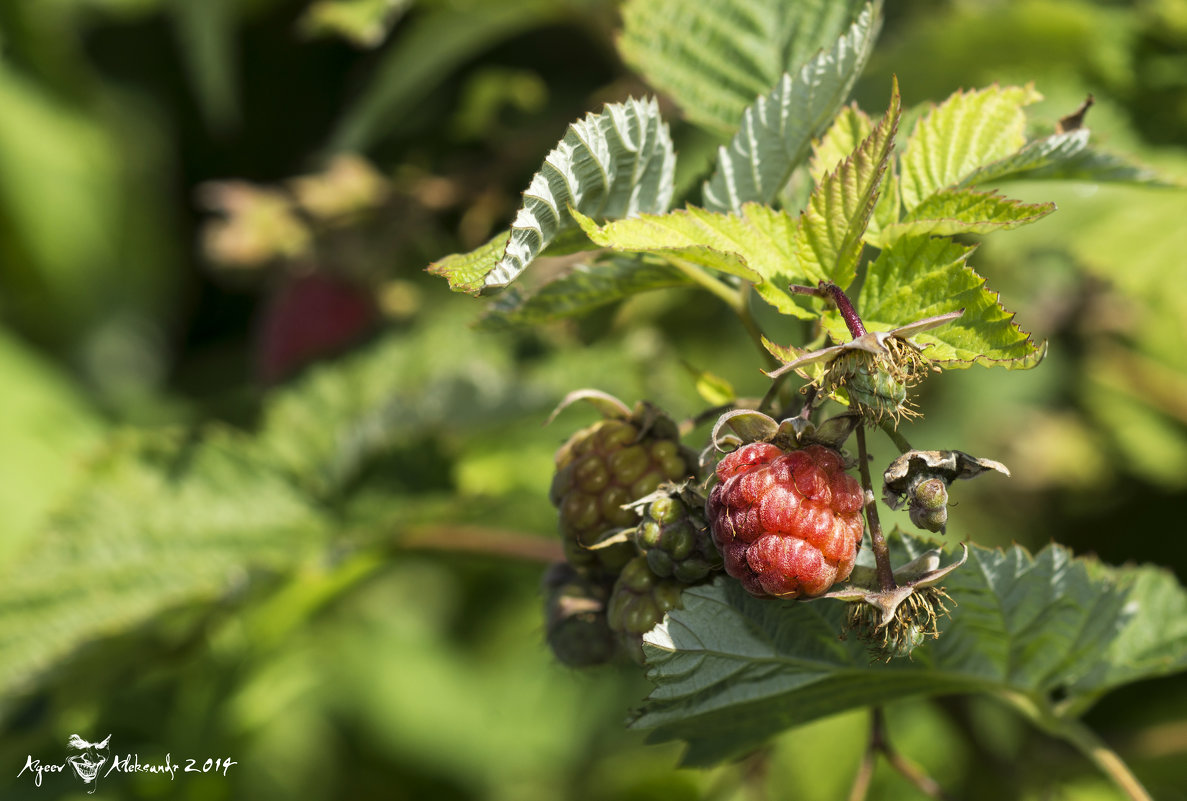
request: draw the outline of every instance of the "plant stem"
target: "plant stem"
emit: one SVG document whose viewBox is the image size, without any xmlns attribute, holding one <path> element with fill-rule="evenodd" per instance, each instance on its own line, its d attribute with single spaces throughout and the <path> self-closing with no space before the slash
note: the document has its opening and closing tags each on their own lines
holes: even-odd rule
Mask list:
<svg viewBox="0 0 1187 801">
<path fill-rule="evenodd" d="M 913 449 L 912 447 L 902 434 L 898 432 L 891 420 L 884 418 L 879 423 L 880 427 L 892 441 L 901 453 L 906 453 Z"/>
<path fill-rule="evenodd" d="M 395 548 L 406 550 L 430 550 L 459 551 L 474 554 L 509 558 L 548 564 L 563 560 L 565 555 L 559 541 L 504 530 L 473 526 L 426 526 L 409 529 L 396 543 Z"/>
<path fill-rule="evenodd" d="M 850 334 L 854 340 L 865 335 L 867 331 L 862 321 L 845 292 L 837 285 L 831 282 L 821 282 L 820 287 L 836 305 L 848 328 Z"/>
<path fill-rule="evenodd" d="M 1153 801 L 1152 797 L 1118 754 L 1108 747 L 1093 731 L 1077 718 L 1058 716 L 1048 705 L 1029 695 L 1008 691 L 997 694 L 1041 729 L 1068 742 L 1089 759 L 1124 792 L 1131 801 Z"/>
<path fill-rule="evenodd" d="M 1152 797 L 1118 754 L 1107 746 L 1091 729 L 1078 719 L 1064 719 L 1055 730 L 1085 755 L 1123 791 L 1133 801 L 1152 801 Z"/>
<path fill-rule="evenodd" d="M 744 282 L 736 289 L 713 277 L 699 266 L 685 259 L 669 256 L 666 260 L 674 267 L 679 270 L 695 283 L 720 299 L 735 312 L 747 333 L 763 356 L 769 367 L 778 366 L 778 361 L 768 352 L 763 344 L 763 335 L 752 315 L 749 302 L 752 285 L 748 282 Z"/>
<path fill-rule="evenodd" d="M 895 589 L 897 585 L 894 578 L 887 544 L 884 537 L 877 512 L 877 501 L 873 493 L 864 425 L 859 425 L 856 431 L 859 469 L 866 502 L 865 510 L 876 562 L 876 573 L 881 590 L 886 591 Z"/>
</svg>

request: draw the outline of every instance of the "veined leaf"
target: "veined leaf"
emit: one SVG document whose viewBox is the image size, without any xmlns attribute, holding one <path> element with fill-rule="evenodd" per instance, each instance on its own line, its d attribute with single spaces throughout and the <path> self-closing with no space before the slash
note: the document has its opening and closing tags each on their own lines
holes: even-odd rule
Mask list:
<svg viewBox="0 0 1187 801">
<path fill-rule="evenodd" d="M 619 257 L 575 266 L 571 271 L 529 293 L 520 291 L 518 287 L 513 287 L 494 301 L 480 321 L 483 328 L 498 328 L 521 325 L 534 325 L 584 314 L 596 308 L 643 292 L 693 284 L 687 276 L 669 265 L 644 260 Z"/>
<path fill-rule="evenodd" d="M 1045 354 L 1046 344 L 1038 345 L 1013 322 L 1013 314 L 1000 307 L 997 294 L 985 288 L 985 280 L 965 263 L 973 249 L 949 240 L 913 236 L 900 238 L 881 252 L 869 268 L 857 302 L 857 309 L 868 329 L 878 331 L 887 330 L 926 317 L 964 309 L 964 315 L 951 323 L 911 337 L 919 344 L 928 346 L 924 355 L 943 366 L 957 368 L 978 364 L 1016 369 L 1034 367 Z M 823 319 L 825 327 L 837 341 L 846 341 L 850 337 L 839 315 L 830 312 Z"/>
<path fill-rule="evenodd" d="M 944 579 L 945 590 L 955 602 L 940 623 L 941 637 L 917 648 L 910 659 L 873 662 L 858 637 L 839 638 L 845 622 L 846 604 L 830 600 L 808 602 L 760 600 L 749 596 L 736 581 L 725 578 L 683 592 L 683 608 L 671 611 L 664 622 L 645 636 L 648 676 L 655 687 L 631 726 L 651 730 L 651 741 L 682 739 L 688 743 L 684 764 L 708 765 L 746 753 L 782 730 L 849 709 L 900 699 L 904 696 L 978 692 L 1019 694 L 1048 709 L 1057 693 L 1075 701 L 1088 701 L 1125 682 L 1187 670 L 1187 593 L 1169 574 L 1153 567 L 1112 569 L 1053 544 L 1033 557 L 1018 545 L 1002 551 L 973 546 L 967 563 Z M 893 540 L 898 562 L 917 554 L 930 545 L 906 536 Z M 1058 709 L 1069 715 L 1077 706 L 1065 702 Z"/>
<path fill-rule="evenodd" d="M 816 185 L 822 183 L 826 176 L 853 153 L 865 138 L 872 132 L 874 124 L 869 116 L 854 103 L 840 109 L 832 123 L 820 139 L 814 143 L 812 157 L 809 163 L 809 173 Z"/>
<path fill-rule="evenodd" d="M 1028 204 L 1006 198 L 990 192 L 979 192 L 967 189 L 943 189 L 933 194 L 908 213 L 903 221 L 884 227 L 873 242 L 882 248 L 905 236 L 950 236 L 960 234 L 985 234 L 1000 230 L 1009 230 L 1038 220 L 1055 210 L 1055 203 Z"/>
<path fill-rule="evenodd" d="M 900 111 L 898 87 L 895 82 L 889 108 L 881 121 L 849 157 L 825 177 L 813 192 L 797 227 L 796 250 L 805 272 L 822 274 L 844 289 L 854 280 L 862 246 L 862 239 L 878 198 L 883 179 L 894 150 L 894 143 Z"/>
<path fill-rule="evenodd" d="M 796 303 L 784 288 L 789 284 L 809 282 L 813 285 L 826 277 L 822 272 L 802 272 L 802 264 L 792 249 L 796 222 L 789 214 L 752 202 L 743 206 L 740 214 L 722 214 L 697 208 L 679 209 L 664 215 L 649 215 L 611 222 L 599 228 L 593 221 L 578 215 L 578 219 L 588 236 L 597 244 L 620 251 L 661 253 L 715 271 L 737 276 L 752 282 L 760 296 L 783 313 L 806 318 L 816 316 Z"/>
<path fill-rule="evenodd" d="M 448 278 L 452 289 L 478 294 L 508 286 L 559 233 L 574 226 L 569 207 L 600 220 L 666 211 L 672 199 L 675 156 L 667 125 L 661 119 L 656 101 L 652 98 L 607 105 L 601 114 L 590 114 L 575 123 L 548 156 L 524 193 L 524 201 L 499 252 L 495 250 L 494 241 L 471 253 L 451 255 L 431 265 L 428 271 Z"/>
<path fill-rule="evenodd" d="M 1174 185 L 1161 179 L 1154 171 L 1119 156 L 1095 150 L 1089 147 L 1090 131 L 1086 127 L 1033 140 L 1017 152 L 979 168 L 961 182 L 962 187 L 1018 179 L 1045 179 L 1132 183 L 1159 186 Z"/>
<path fill-rule="evenodd" d="M 847 96 L 869 57 L 880 23 L 878 11 L 868 4 L 850 29 L 828 50 L 819 54 L 792 75 L 785 72 L 770 93 L 760 97 L 743 112 L 741 126 L 729 146 L 719 148 L 716 170 L 703 187 L 703 202 L 706 208 L 716 211 L 738 211 L 743 203 L 751 201 L 770 204 L 786 184 L 792 172 L 807 156 L 812 138 L 821 134 Z"/>
<path fill-rule="evenodd" d="M 727 136 L 736 130 L 745 108 L 776 85 L 784 73 L 795 73 L 821 49 L 831 47 L 854 19 L 862 3 L 855 0 L 804 0 L 792 4 L 781 0 L 727 0 L 711 3 L 698 3 L 685 0 L 630 0 L 622 6 L 623 29 L 618 44 L 624 60 L 656 88 L 673 98 L 692 122 Z"/>
<path fill-rule="evenodd" d="M 1025 106 L 1041 98 L 1032 87 L 994 87 L 954 94 L 919 121 L 905 146 L 900 163 L 901 194 L 904 206 L 909 211 L 938 190 L 959 184 L 980 168 L 1014 154 L 1025 145 Z"/>
</svg>

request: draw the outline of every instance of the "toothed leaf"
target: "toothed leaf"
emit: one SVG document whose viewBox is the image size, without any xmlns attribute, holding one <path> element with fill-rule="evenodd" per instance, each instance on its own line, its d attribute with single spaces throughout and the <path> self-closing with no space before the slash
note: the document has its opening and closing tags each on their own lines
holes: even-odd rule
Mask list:
<svg viewBox="0 0 1187 801">
<path fill-rule="evenodd" d="M 578 219 L 586 233 L 597 244 L 620 251 L 660 253 L 689 261 L 707 269 L 738 276 L 754 283 L 758 294 L 783 313 L 806 318 L 816 315 L 795 303 L 784 288 L 791 283 L 815 283 L 826 276 L 821 272 L 802 272 L 802 265 L 791 250 L 796 221 L 784 212 L 757 204 L 745 204 L 739 214 L 721 214 L 697 208 L 680 209 L 665 215 L 647 215 L 608 223 L 601 227 L 579 214 Z"/>
<path fill-rule="evenodd" d="M 685 740 L 685 765 L 707 766 L 746 753 L 787 728 L 847 710 L 913 696 L 1006 691 L 1046 705 L 1054 692 L 1084 703 L 1125 682 L 1187 670 L 1187 593 L 1170 574 L 1152 567 L 1112 568 L 1086 558 L 1074 558 L 1068 549 L 1054 544 L 1033 556 L 1019 546 L 1001 550 L 970 546 L 968 562 L 944 578 L 945 591 L 957 601 L 940 621 L 941 636 L 916 648 L 910 660 L 873 661 L 856 635 L 840 640 L 848 605 L 838 601 L 779 601 L 755 599 L 729 578 L 685 590 L 681 607 L 645 636 L 645 650 L 653 691 L 631 725 L 650 730 L 649 741 Z M 930 547 L 926 541 L 905 537 L 892 539 L 895 563 L 902 563 Z M 1074 714 L 1074 704 L 1060 706 L 1063 714 Z"/>
<path fill-rule="evenodd" d="M 451 255 L 431 265 L 428 271 L 448 278 L 452 289 L 477 294 L 490 292 L 509 285 L 561 232 L 575 227 L 568 208 L 576 209 L 596 219 L 613 219 L 649 212 L 662 212 L 669 207 L 673 190 L 675 155 L 666 123 L 661 120 L 656 100 L 651 98 L 607 105 L 601 114 L 590 114 L 572 125 L 564 137 L 550 153 L 524 193 L 524 201 L 507 235 L 502 236 L 503 247 L 499 250 L 494 239 L 473 253 Z"/>
<path fill-rule="evenodd" d="M 703 187 L 703 202 L 706 208 L 716 211 L 738 211 L 745 202 L 772 203 L 786 184 L 792 172 L 807 156 L 812 139 L 822 133 L 851 90 L 854 82 L 864 67 L 878 32 L 880 20 L 874 7 L 867 5 L 857 20 L 830 50 L 822 52 L 794 73 L 784 73 L 770 93 L 760 97 L 744 111 L 741 126 L 729 146 L 719 148 L 716 170 Z"/>
<path fill-rule="evenodd" d="M 965 189 L 944 189 L 933 194 L 908 213 L 903 221 L 886 226 L 877 236 L 876 243 L 883 247 L 904 236 L 949 236 L 961 234 L 985 234 L 1000 230 L 1009 230 L 1038 220 L 1055 210 L 1055 203 L 1027 204 L 987 192 L 981 192 Z"/>
<path fill-rule="evenodd" d="M 948 240 L 914 236 L 898 239 L 871 263 L 857 302 L 857 308 L 868 330 L 882 331 L 906 324 L 916 319 L 964 309 L 963 316 L 945 325 L 910 337 L 916 344 L 929 346 L 924 352 L 929 359 L 949 368 L 965 367 L 976 364 L 1014 369 L 1034 367 L 1045 353 L 1046 344 L 1039 345 L 1013 322 L 1013 315 L 1000 306 L 997 294 L 986 288 L 984 280 L 965 263 L 973 249 Z M 850 339 L 843 321 L 834 311 L 824 317 L 825 327 L 838 342 Z"/>
<path fill-rule="evenodd" d="M 621 257 L 576 266 L 565 274 L 528 293 L 514 286 L 493 301 L 480 322 L 481 327 L 490 329 L 514 326 L 529 326 L 585 314 L 597 308 L 643 292 L 692 284 L 683 273 L 668 265 Z"/>
<path fill-rule="evenodd" d="M 623 29 L 617 45 L 625 61 L 652 85 L 674 99 L 691 121 L 715 132 L 731 135 L 737 128 L 744 109 L 778 82 L 782 73 L 795 73 L 822 48 L 830 48 L 849 26 L 863 4 L 852 0 L 833 2 L 822 0 L 788 3 L 783 0 L 723 0 L 711 4 L 682 0 L 628 0 L 621 9 Z"/>
<path fill-rule="evenodd" d="M 862 238 L 877 201 L 884 176 L 894 149 L 894 140 L 900 113 L 899 95 L 896 83 L 892 91 L 891 103 L 883 119 L 861 143 L 855 151 L 824 177 L 811 196 L 797 228 L 796 251 L 802 263 L 801 271 L 811 275 L 820 274 L 845 289 L 854 279 L 862 247 Z"/>
<path fill-rule="evenodd" d="M 993 87 L 980 90 L 955 93 L 919 121 L 904 148 L 900 166 L 901 196 L 905 209 L 911 210 L 940 189 L 958 185 L 979 169 L 1013 154 L 1025 145 L 1025 106 L 1040 99 L 1032 87 Z"/>
</svg>

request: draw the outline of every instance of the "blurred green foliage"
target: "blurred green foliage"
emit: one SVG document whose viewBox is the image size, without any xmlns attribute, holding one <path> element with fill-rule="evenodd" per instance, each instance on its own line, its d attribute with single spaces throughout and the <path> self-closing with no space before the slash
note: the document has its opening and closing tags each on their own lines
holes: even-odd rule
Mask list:
<svg viewBox="0 0 1187 801">
<path fill-rule="evenodd" d="M 41 788 L 19 773 L 28 756 L 58 762 L 71 732 L 96 740 L 111 732 L 114 753 L 237 760 L 226 776 L 106 776 L 94 798 L 825 799 L 843 797 L 866 742 L 867 714 L 847 713 L 783 734 L 761 755 L 707 772 L 677 770 L 675 749 L 645 745 L 622 722 L 647 689 L 633 668 L 577 674 L 555 665 L 543 644 L 537 560 L 553 543 L 554 515 L 546 500 L 553 449 L 587 417 L 574 410 L 542 429 L 547 410 L 570 389 L 593 385 L 629 400 L 646 397 L 685 417 L 700 411 L 694 380 L 706 369 L 744 396 L 762 395 L 766 382 L 742 329 L 713 299 L 684 288 L 645 295 L 537 333 L 468 328 L 484 309 L 421 272 L 434 258 L 478 246 L 510 221 L 523 187 L 570 122 L 604 102 L 647 91 L 614 53 L 615 6 L 595 0 L 364 2 L 268 0 L 13 0 L 0 4 L 0 709 L 0 795 L 7 799 L 77 797 L 78 780 L 50 773 Z M 927 382 L 918 401 L 929 417 L 910 428 L 917 447 L 954 447 L 1006 461 L 1014 478 L 960 486 L 949 535 L 987 545 L 1057 541 L 1113 562 L 1154 561 L 1187 578 L 1187 545 L 1176 534 L 1187 477 L 1187 229 L 1176 189 L 1013 184 L 1012 197 L 1057 201 L 1061 210 L 1025 230 L 986 240 L 973 259 L 1026 329 L 1052 342 L 1047 360 L 1032 372 L 958 371 Z M 1094 94 L 1088 120 L 1098 144 L 1136 156 L 1174 180 L 1187 181 L 1187 3 L 1026 0 L 987 2 L 895 2 L 856 96 L 867 111 L 881 108 L 893 72 L 908 104 L 940 100 L 956 88 L 1032 81 L 1045 98 L 1031 116 L 1051 123 Z M 1116 798 L 1114 791 L 1077 755 L 986 700 L 956 697 L 888 708 L 893 743 L 960 798 Z M 262 314 L 283 283 L 313 272 L 349 277 L 385 315 L 343 352 L 274 387 L 258 381 Z M 1187 798 L 1187 683 L 1180 677 L 1130 686 L 1105 699 L 1088 717 L 1160 799 Z M 285 254 L 231 264 L 214 245 L 217 225 L 242 220 L 206 201 L 231 179 L 279 201 L 307 238 Z M 362 153 L 382 179 L 382 190 L 320 206 L 295 178 L 320 175 L 332 202 L 364 184 L 328 181 L 339 153 Z M 715 143 L 666 109 L 689 188 L 707 177 L 694 168 Z M 918 797 L 884 764 L 875 775 L 872 798 Z"/>
</svg>

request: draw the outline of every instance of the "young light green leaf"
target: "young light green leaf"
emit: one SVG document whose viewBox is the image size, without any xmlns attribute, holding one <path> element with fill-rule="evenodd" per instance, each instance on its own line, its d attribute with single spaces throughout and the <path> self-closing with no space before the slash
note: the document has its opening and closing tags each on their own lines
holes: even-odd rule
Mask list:
<svg viewBox="0 0 1187 801">
<path fill-rule="evenodd" d="M 986 288 L 984 280 L 966 264 L 973 249 L 942 238 L 934 239 L 924 235 L 899 238 L 881 252 L 869 268 L 857 302 L 857 308 L 867 328 L 873 331 L 888 330 L 920 318 L 964 309 L 964 314 L 958 319 L 942 327 L 913 336 L 912 340 L 927 347 L 925 354 L 936 363 L 951 368 L 967 367 L 976 364 L 1022 369 L 1035 366 L 1046 352 L 1046 343 L 1038 345 L 1012 321 L 1014 316 L 1000 306 L 997 294 Z M 850 339 L 844 323 L 835 312 L 823 317 L 825 327 L 838 342 Z"/>
<path fill-rule="evenodd" d="M 930 196 L 908 213 L 903 221 L 885 226 L 872 241 L 880 247 L 886 247 L 903 236 L 951 236 L 961 234 L 985 234 L 1000 230 L 1009 230 L 1034 222 L 1055 210 L 1055 203 L 1028 204 L 1006 198 L 991 192 L 979 192 L 967 189 L 943 189 Z"/>
<path fill-rule="evenodd" d="M 821 49 L 831 47 L 852 22 L 863 3 L 858 0 L 806 0 L 792 4 L 781 0 L 724 0 L 712 3 L 698 3 L 685 0 L 630 0 L 622 6 L 623 29 L 617 45 L 625 61 L 655 87 L 674 99 L 691 121 L 717 133 L 729 135 L 736 130 L 745 108 L 778 83 L 783 73 L 795 73 Z"/>
<path fill-rule="evenodd" d="M 1165 181 L 1152 170 L 1118 155 L 1102 152 L 1089 147 L 1090 130 L 1085 127 L 1033 140 L 1017 152 L 979 168 L 962 180 L 960 186 L 970 186 L 1019 179 L 1027 180 L 1034 179 L 1075 180 L 1142 184 L 1154 186 L 1174 186 L 1172 182 Z"/>
<path fill-rule="evenodd" d="M 874 121 L 854 103 L 841 108 L 825 133 L 814 143 L 808 169 L 814 184 L 819 185 L 830 173 L 856 150 L 863 140 L 869 136 L 873 129 Z"/>
<path fill-rule="evenodd" d="M 946 187 L 958 185 L 980 168 L 1014 154 L 1025 145 L 1025 106 L 1041 98 L 1032 87 L 992 87 L 986 89 L 955 93 L 919 121 L 905 146 L 900 163 L 901 196 L 905 209 L 911 210 L 937 191 Z"/>
<path fill-rule="evenodd" d="M 569 207 L 600 220 L 666 211 L 671 201 L 675 156 L 667 125 L 662 121 L 656 101 L 651 98 L 607 105 L 601 114 L 590 114 L 575 123 L 548 156 L 524 193 L 524 201 L 497 257 L 492 242 L 469 254 L 455 254 L 430 265 L 430 272 L 447 277 L 453 290 L 480 294 L 508 286 L 558 234 L 574 226 Z"/>
<path fill-rule="evenodd" d="M 854 280 L 862 246 L 862 239 L 879 196 L 881 185 L 894 150 L 894 143 L 900 111 L 897 81 L 893 87 L 890 105 L 883 119 L 849 156 L 827 175 L 812 193 L 807 207 L 800 219 L 796 233 L 796 251 L 803 264 L 801 269 L 810 274 L 821 274 L 844 289 Z"/>
<path fill-rule="evenodd" d="M 697 393 L 705 402 L 715 406 L 720 406 L 731 403 L 738 397 L 732 384 L 726 379 L 710 371 L 700 369 L 685 361 L 683 365 L 694 380 Z"/>
<path fill-rule="evenodd" d="M 792 248 L 796 221 L 787 213 L 753 202 L 743 206 L 740 214 L 721 214 L 697 208 L 678 209 L 665 215 L 648 215 L 610 222 L 600 227 L 579 213 L 575 215 L 587 235 L 597 244 L 620 251 L 657 253 L 684 260 L 710 270 L 740 277 L 753 283 L 760 296 L 783 313 L 806 318 L 816 315 L 796 304 L 784 287 L 792 283 L 816 283 L 827 276 L 821 272 L 806 273 Z"/>
<path fill-rule="evenodd" d="M 793 74 L 784 73 L 770 93 L 760 97 L 743 112 L 741 126 L 729 146 L 720 147 L 715 171 L 703 187 L 703 202 L 706 208 L 716 211 L 738 211 L 745 202 L 771 203 L 786 184 L 792 172 L 806 157 L 813 137 L 820 135 L 845 99 L 865 65 L 877 34 L 880 22 L 877 10 L 868 4 L 852 26 L 830 49 L 819 54 Z"/>
<path fill-rule="evenodd" d="M 513 287 L 493 301 L 479 322 L 481 327 L 489 329 L 534 325 L 585 314 L 597 308 L 643 292 L 693 284 L 688 277 L 670 265 L 655 263 L 639 258 L 616 257 L 578 265 L 565 274 L 531 292 L 521 291 L 519 287 Z"/>
<path fill-rule="evenodd" d="M 746 753 L 785 729 L 849 709 L 920 695 L 978 692 L 1017 694 L 1048 708 L 1056 692 L 1074 700 L 1093 698 L 1122 683 L 1187 670 L 1187 592 L 1163 571 L 1150 567 L 1115 569 L 1071 554 L 1066 548 L 1053 544 L 1033 557 L 1018 545 L 1002 551 L 970 546 L 967 564 L 944 578 L 944 588 L 955 602 L 940 623 L 941 636 L 917 648 L 909 660 L 873 661 L 857 636 L 839 639 L 845 622 L 846 604 L 834 601 L 795 602 L 754 599 L 729 578 L 684 591 L 682 608 L 669 613 L 666 621 L 647 635 L 645 649 L 654 689 L 631 726 L 651 730 L 650 741 L 681 739 L 688 743 L 684 764 L 705 766 Z M 895 539 L 895 563 L 902 563 L 931 546 L 904 535 Z"/>
</svg>

